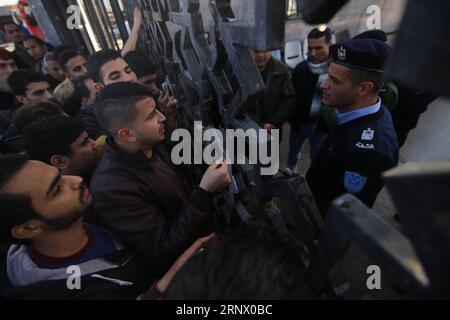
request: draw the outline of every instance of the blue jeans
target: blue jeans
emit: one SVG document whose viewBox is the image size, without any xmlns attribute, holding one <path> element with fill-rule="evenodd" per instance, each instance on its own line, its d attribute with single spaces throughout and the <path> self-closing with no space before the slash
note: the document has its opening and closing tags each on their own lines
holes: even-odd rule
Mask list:
<svg viewBox="0 0 450 320">
<path fill-rule="evenodd" d="M 325 137 L 325 134 L 316 132 L 317 123 L 308 123 L 303 125 L 299 132 L 291 127 L 289 145 L 289 150 L 287 164 L 287 168 L 293 172 L 297 172 L 297 164 L 299 160 L 301 155 L 301 151 L 306 140 L 309 139 L 310 145 L 310 156 L 312 160 L 318 151 Z"/>
</svg>

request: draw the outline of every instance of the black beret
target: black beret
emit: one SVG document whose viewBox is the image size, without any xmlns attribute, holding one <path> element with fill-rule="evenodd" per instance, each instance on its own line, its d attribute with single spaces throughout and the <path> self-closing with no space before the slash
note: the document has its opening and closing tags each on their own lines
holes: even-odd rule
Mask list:
<svg viewBox="0 0 450 320">
<path fill-rule="evenodd" d="M 365 32 L 359 34 L 352 38 L 355 39 L 374 39 L 379 40 L 385 42 L 387 42 L 387 36 L 385 32 L 381 30 L 376 29 L 374 30 L 369 30 Z"/>
<path fill-rule="evenodd" d="M 382 41 L 374 39 L 350 39 L 335 44 L 331 46 L 330 50 L 333 62 L 353 69 L 365 70 L 366 71 L 382 73 L 385 64 L 390 55 L 391 51 L 390 47 Z"/>
<path fill-rule="evenodd" d="M 149 90 L 141 84 L 132 82 L 119 82 L 108 85 L 101 90 L 97 97 L 96 102 L 100 102 L 104 101 L 108 99 L 114 99 L 127 97 L 138 96 L 152 96 Z"/>
</svg>

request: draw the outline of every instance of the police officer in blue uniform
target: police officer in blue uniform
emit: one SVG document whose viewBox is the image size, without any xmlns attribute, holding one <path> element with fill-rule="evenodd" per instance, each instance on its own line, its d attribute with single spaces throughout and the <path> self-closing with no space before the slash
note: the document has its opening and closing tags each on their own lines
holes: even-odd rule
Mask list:
<svg viewBox="0 0 450 320">
<path fill-rule="evenodd" d="M 328 79 L 323 82 L 323 104 L 335 107 L 338 121 L 338 126 L 325 140 L 312 163 L 306 177 L 321 213 L 325 215 L 331 202 L 336 198 L 346 193 L 352 193 L 368 206 L 371 207 L 383 185 L 381 173 L 397 165 L 399 148 L 397 138 L 389 111 L 382 104 L 378 94 L 383 85 L 383 66 L 390 53 L 390 48 L 382 41 L 371 39 L 351 39 L 333 45 L 330 49 L 332 60 L 328 73 Z"/>
</svg>

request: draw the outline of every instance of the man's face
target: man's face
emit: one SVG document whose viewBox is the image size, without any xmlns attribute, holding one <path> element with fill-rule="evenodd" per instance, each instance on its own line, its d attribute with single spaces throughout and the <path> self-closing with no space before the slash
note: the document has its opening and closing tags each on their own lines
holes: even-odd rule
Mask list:
<svg viewBox="0 0 450 320">
<path fill-rule="evenodd" d="M 84 176 L 92 172 L 95 168 L 98 162 L 98 158 L 97 153 L 98 146 L 96 142 L 89 137 L 86 131 L 85 131 L 70 145 L 72 153 L 69 158 L 70 162 L 70 166 L 67 170 L 72 174 L 77 175 Z"/>
<path fill-rule="evenodd" d="M 0 90 L 3 91 L 9 91 L 9 87 L 7 83 L 8 76 L 12 73 L 17 70 L 17 68 L 16 64 L 13 59 L 8 60 L 4 60 L 0 58 Z"/>
<path fill-rule="evenodd" d="M 79 55 L 67 61 L 66 66 L 67 73 L 69 77 L 69 79 L 73 80 L 73 81 L 77 79 L 81 76 L 87 75 L 86 60 L 82 55 Z"/>
<path fill-rule="evenodd" d="M 32 58 L 36 60 L 41 60 L 44 56 L 47 51 L 47 49 L 45 45 L 41 45 L 37 43 L 35 39 L 31 39 L 24 41 L 23 44 L 25 48 Z"/>
<path fill-rule="evenodd" d="M 23 98 L 18 101 L 24 104 L 32 102 L 49 102 L 53 97 L 52 92 L 51 94 L 49 90 L 50 86 L 47 82 L 33 82 L 35 83 L 30 83 L 27 87 L 26 93 L 25 97 L 21 96 L 18 96 Z"/>
<path fill-rule="evenodd" d="M 164 115 L 157 109 L 155 101 L 151 98 L 147 98 L 137 103 L 136 107 L 138 112 L 138 116 L 135 122 L 134 131 L 139 142 L 141 146 L 150 146 L 162 141 L 165 139 L 164 123 L 166 119 Z"/>
<path fill-rule="evenodd" d="M 97 88 L 94 81 L 91 79 L 87 79 L 84 83 L 87 88 L 88 88 L 90 95 L 89 99 L 88 99 L 85 101 L 82 102 L 87 105 L 91 105 L 95 103 L 96 102 Z M 85 99 L 84 96 L 83 99 Z"/>
<path fill-rule="evenodd" d="M 329 56 L 329 50 L 330 44 L 329 44 L 325 41 L 325 37 L 320 37 L 322 38 L 314 39 L 308 39 L 308 59 L 311 63 L 316 64 L 322 63 L 328 60 Z"/>
<path fill-rule="evenodd" d="M 321 87 L 323 90 L 323 104 L 331 106 L 338 108 L 348 107 L 354 103 L 358 95 L 358 86 L 354 86 L 352 82 L 348 77 L 348 73 L 350 72 L 349 68 L 335 63 L 331 63 L 328 72 L 328 78 L 322 83 Z"/>
<path fill-rule="evenodd" d="M 271 51 L 259 51 L 251 50 L 252 56 L 255 61 L 258 68 L 261 72 L 265 71 L 272 55 Z"/>
<path fill-rule="evenodd" d="M 142 84 L 144 86 L 153 94 L 158 94 L 159 90 L 156 85 L 157 75 L 155 74 L 148 74 L 150 75 L 146 75 L 138 79 L 138 83 Z"/>
<path fill-rule="evenodd" d="M 18 26 L 15 24 L 11 24 L 13 23 L 4 25 L 4 32 L 7 42 L 20 43 L 22 42 L 23 38 Z"/>
<path fill-rule="evenodd" d="M 136 74 L 132 71 L 131 67 L 127 64 L 125 60 L 121 58 L 113 60 L 106 63 L 102 66 L 100 72 L 100 76 L 104 85 L 106 86 L 113 83 L 122 82 L 138 82 L 137 79 Z"/>
<path fill-rule="evenodd" d="M 66 76 L 64 72 L 58 62 L 53 60 L 49 60 L 46 67 L 48 74 L 59 81 L 64 81 L 66 78 Z"/>
<path fill-rule="evenodd" d="M 42 228 L 57 229 L 63 229 L 68 227 L 81 218 L 89 205 L 91 204 L 92 198 L 87 188 L 84 184 L 82 178 L 74 176 L 61 176 L 57 168 L 48 165 L 38 161 L 28 161 L 26 165 L 8 182 L 4 189 L 7 192 L 14 194 L 29 196 L 33 207 L 42 219 Z"/>
</svg>

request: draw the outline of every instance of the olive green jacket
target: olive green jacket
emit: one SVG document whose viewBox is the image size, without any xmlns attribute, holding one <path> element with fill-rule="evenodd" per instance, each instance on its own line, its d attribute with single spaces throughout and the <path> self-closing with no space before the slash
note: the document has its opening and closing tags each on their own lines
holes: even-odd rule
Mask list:
<svg viewBox="0 0 450 320">
<path fill-rule="evenodd" d="M 272 57 L 266 70 L 262 75 L 265 83 L 265 90 L 262 92 L 249 99 L 248 104 L 244 110 L 255 116 L 262 125 L 266 123 L 272 124 L 277 128 L 281 129 L 283 125 L 292 115 L 294 110 L 296 93 L 291 81 L 291 77 L 287 68 L 282 63 Z"/>
</svg>

